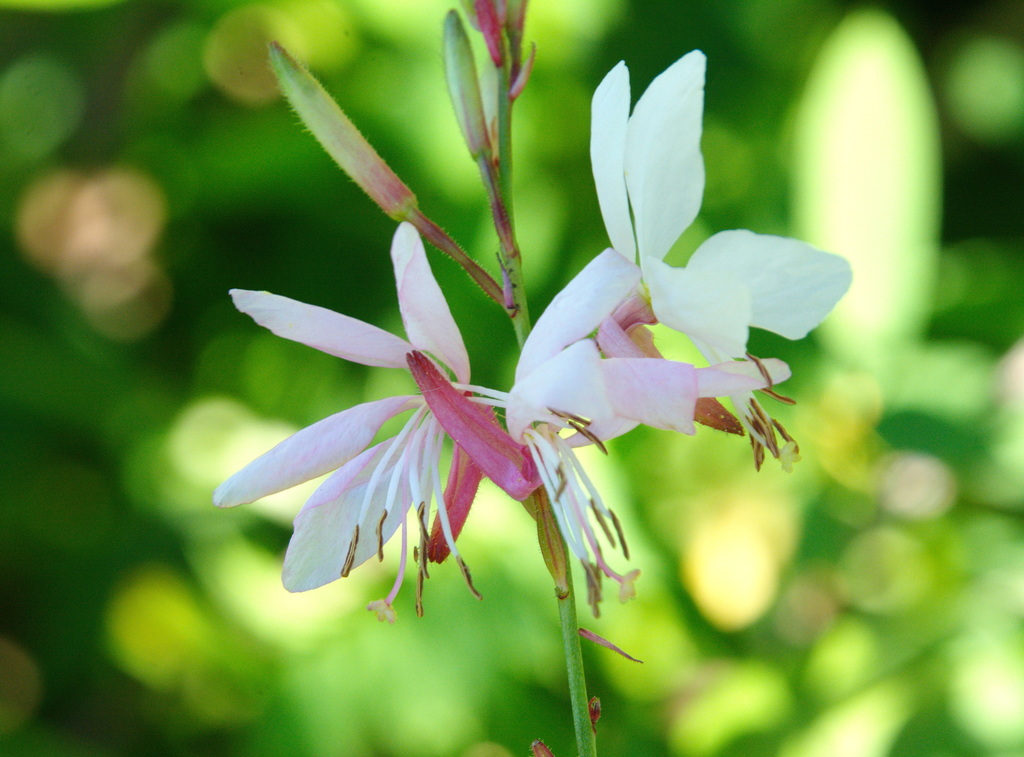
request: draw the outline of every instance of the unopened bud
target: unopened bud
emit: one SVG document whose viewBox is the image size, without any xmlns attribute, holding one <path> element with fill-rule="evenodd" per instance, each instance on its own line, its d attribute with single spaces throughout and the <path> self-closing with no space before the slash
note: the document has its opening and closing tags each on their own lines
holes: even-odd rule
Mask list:
<svg viewBox="0 0 1024 757">
<path fill-rule="evenodd" d="M 513 39 L 518 39 L 522 37 L 525 19 L 527 0 L 506 0 L 505 25 Z"/>
<path fill-rule="evenodd" d="M 270 46 L 270 61 L 284 95 L 301 119 L 332 158 L 369 196 L 387 215 L 396 220 L 404 220 L 409 211 L 417 206 L 415 195 L 395 174 L 362 135 L 347 116 L 310 73 L 275 41 Z"/>
<path fill-rule="evenodd" d="M 588 703 L 588 710 L 592 727 L 596 732 L 596 726 L 601 714 L 601 703 L 599 697 L 592 697 Z"/>
<path fill-rule="evenodd" d="M 449 11 L 444 24 L 444 56 L 446 76 L 449 92 L 464 138 L 475 160 L 481 155 L 490 153 L 490 145 L 476 68 L 470 42 L 457 12 Z"/>
<path fill-rule="evenodd" d="M 494 4 L 494 0 L 475 0 L 475 7 L 480 30 L 484 38 L 492 61 L 497 68 L 501 68 L 503 64 L 502 41 L 503 25 L 498 10 Z"/>
<path fill-rule="evenodd" d="M 535 740 L 531 745 L 531 752 L 534 757 L 554 757 L 554 755 L 542 740 Z"/>
</svg>

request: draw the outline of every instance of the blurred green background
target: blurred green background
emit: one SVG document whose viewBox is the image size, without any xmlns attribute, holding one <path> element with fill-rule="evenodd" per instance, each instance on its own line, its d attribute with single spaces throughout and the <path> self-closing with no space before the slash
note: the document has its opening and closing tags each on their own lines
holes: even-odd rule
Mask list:
<svg viewBox="0 0 1024 757">
<path fill-rule="evenodd" d="M 269 335 L 231 307 L 229 287 L 265 289 L 337 310 L 401 332 L 387 251 L 394 226 L 340 173 L 279 99 L 265 61 L 265 40 L 275 37 L 306 61 L 439 222 L 489 266 L 496 245 L 473 164 L 464 152 L 445 92 L 440 52 L 442 0 L 4 1 L 0 10 L 0 755 L 522 755 L 540 737 L 561 757 L 574 754 L 555 607 L 526 512 L 490 488 L 481 495 L 460 543 L 484 601 L 473 600 L 452 564 L 433 570 L 423 620 L 414 617 L 411 585 L 400 595 L 396 625 L 379 624 L 363 607 L 388 592 L 398 552 L 324 589 L 290 596 L 279 585 L 280 559 L 307 488 L 231 511 L 215 511 L 209 493 L 227 475 L 298 427 L 399 386 L 387 370 L 365 370 Z M 604 703 L 598 741 L 603 755 L 843 757 L 1008 757 L 1024 755 L 1024 477 L 1024 7 L 1019 2 L 851 4 L 829 0 L 678 2 L 671 0 L 531 0 L 526 39 L 538 42 L 536 72 L 515 110 L 517 211 L 533 314 L 606 242 L 588 169 L 589 96 L 606 71 L 625 58 L 636 95 L 673 60 L 697 46 L 709 55 L 704 147 L 708 178 L 703 214 L 673 252 L 679 262 L 709 233 L 736 227 L 797 236 L 850 257 L 856 283 L 845 303 L 813 337 L 797 345 L 759 333 L 752 351 L 789 360 L 796 375 L 784 388 L 799 404 L 771 408 L 801 443 L 805 458 L 789 476 L 770 463 L 755 475 L 746 442 L 702 430 L 693 438 L 637 430 L 588 465 L 631 537 L 640 596 L 581 622 L 646 662 L 638 666 L 594 645 L 585 649 L 591 692 Z M 515 357 L 509 324 L 447 259 L 430 254 L 469 345 L 477 383 L 508 388 Z"/>
</svg>

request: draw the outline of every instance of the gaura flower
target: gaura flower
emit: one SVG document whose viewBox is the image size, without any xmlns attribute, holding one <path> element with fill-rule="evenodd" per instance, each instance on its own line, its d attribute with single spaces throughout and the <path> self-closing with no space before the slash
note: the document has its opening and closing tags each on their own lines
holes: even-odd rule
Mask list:
<svg viewBox="0 0 1024 757">
<path fill-rule="evenodd" d="M 603 450 L 603 442 L 642 424 L 693 435 L 695 405 L 698 399 L 756 389 L 789 377 L 788 366 L 774 359 L 758 365 L 745 361 L 730 361 L 700 369 L 686 363 L 645 357 L 602 358 L 595 340 L 588 338 L 640 281 L 639 269 L 610 248 L 590 262 L 550 303 L 525 342 L 516 370 L 514 387 L 508 394 L 472 386 L 481 399 L 490 397 L 493 405 L 505 408 L 507 429 L 512 438 L 529 449 L 563 535 L 574 555 L 583 563 L 587 575 L 589 600 L 596 614 L 601 595 L 601 575 L 620 583 L 619 597 L 624 601 L 632 596 L 638 569 L 622 575 L 609 565 L 603 554 L 599 535 L 628 558 L 628 548 L 617 517 L 605 503 L 573 451 L 576 446 L 594 444 Z"/>
<path fill-rule="evenodd" d="M 419 526 L 417 613 L 422 612 L 421 593 L 429 556 L 439 561 L 452 552 L 470 588 L 476 593 L 455 544 L 482 476 L 488 476 L 515 499 L 524 499 L 538 484 L 532 462 L 499 426 L 489 409 L 468 403 L 472 409 L 461 421 L 469 427 L 454 447 L 452 464 L 444 492 L 439 464 L 446 433 L 422 395 L 400 395 L 370 402 L 339 412 L 294 434 L 229 478 L 214 492 L 214 503 L 222 508 L 247 503 L 332 471 L 298 513 L 284 562 L 283 584 L 290 591 L 305 591 L 332 582 L 375 555 L 382 560 L 384 544 L 401 528 L 402 555 L 396 583 L 386 598 L 369 604 L 382 620 L 394 621 L 393 601 L 403 580 L 408 549 L 408 510 L 414 508 Z M 231 290 L 236 307 L 276 334 L 362 365 L 408 369 L 419 382 L 426 373 L 459 395 L 444 370 L 450 370 L 459 383 L 469 381 L 469 363 L 463 340 L 427 262 L 422 242 L 410 223 L 399 225 L 391 247 L 400 309 L 408 341 L 357 319 L 270 293 Z M 396 436 L 369 447 L 384 421 L 409 410 L 413 413 Z M 437 504 L 433 535 L 428 537 L 427 515 L 431 499 Z"/>
<path fill-rule="evenodd" d="M 705 179 L 700 143 L 706 58 L 700 51 L 691 51 L 653 80 L 630 114 L 630 91 L 627 66 L 620 61 L 597 87 L 592 102 L 591 158 L 600 207 L 612 245 L 627 261 L 638 264 L 642 272 L 641 303 L 634 303 L 618 314 L 623 331 L 657 321 L 690 337 L 710 363 L 747 356 L 749 327 L 761 327 L 790 339 L 801 339 L 824 319 L 851 284 L 851 269 L 846 260 L 793 239 L 738 230 L 718 232 L 698 247 L 685 267 L 671 267 L 662 259 L 699 212 Z M 756 450 L 765 446 L 779 456 L 772 425 L 791 441 L 748 394 L 733 397 Z M 649 316 L 638 315 L 647 304 Z"/>
</svg>

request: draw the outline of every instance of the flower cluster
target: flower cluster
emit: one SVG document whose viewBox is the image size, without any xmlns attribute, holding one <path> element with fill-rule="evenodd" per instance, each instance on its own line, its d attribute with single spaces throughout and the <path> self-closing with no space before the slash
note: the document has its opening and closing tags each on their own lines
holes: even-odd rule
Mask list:
<svg viewBox="0 0 1024 757">
<path fill-rule="evenodd" d="M 687 54 L 655 79 L 631 111 L 628 71 L 621 62 L 602 81 L 593 98 L 591 156 L 600 209 L 612 245 L 592 259 L 551 302 L 522 343 L 512 387 L 505 391 L 470 384 L 470 362 L 456 323 L 427 262 L 421 232 L 442 250 L 459 249 L 417 210 L 415 199 L 336 107 L 320 107 L 326 97 L 307 73 L 276 47 L 274 63 L 286 94 L 318 138 L 381 207 L 401 221 L 390 247 L 406 339 L 343 315 L 266 292 L 232 291 L 236 307 L 276 334 L 359 364 L 409 371 L 419 393 L 378 399 L 337 413 L 295 434 L 222 483 L 213 496 L 221 508 L 245 503 L 329 473 L 299 513 L 284 563 L 284 586 L 300 592 L 332 582 L 374 556 L 382 560 L 385 543 L 401 532 L 401 565 L 392 591 L 369 606 L 383 620 L 394 621 L 393 603 L 407 566 L 410 520 L 417 544 L 411 551 L 417 570 L 417 611 L 422 613 L 422 588 L 429 564 L 453 557 L 471 590 L 476 592 L 457 544 L 481 480 L 489 478 L 515 501 L 543 501 L 553 512 L 561 537 L 585 568 L 590 602 L 596 613 L 605 577 L 618 583 L 620 599 L 632 597 L 639 570 L 622 573 L 609 563 L 606 548 L 629 550 L 617 516 L 595 488 L 574 450 L 604 443 L 641 425 L 693 435 L 696 423 L 749 436 L 759 468 L 767 451 L 787 468 L 799 457 L 796 442 L 764 409 L 753 392 L 784 400 L 773 388 L 791 375 L 787 364 L 747 353 L 749 327 L 759 327 L 792 339 L 802 338 L 827 315 L 851 283 L 847 261 L 794 240 L 744 231 L 723 231 L 703 242 L 684 267 L 671 267 L 662 259 L 699 212 L 705 173 L 700 148 L 705 58 L 698 50 Z M 480 110 L 473 64 L 462 59 L 450 79 L 465 134 L 500 207 L 492 118 Z M 703 366 L 667 359 L 656 349 L 648 327 L 658 322 L 689 337 L 708 362 Z M 405 413 L 409 417 L 395 436 L 373 443 L 383 423 Z M 482 23 L 492 57 L 501 66 L 502 37 Z M 530 66 L 522 62 L 510 98 L 519 94 Z M 456 19 L 451 48 L 461 50 L 463 32 Z M 514 311 L 508 297 L 510 275 L 503 265 L 505 306 Z M 490 295 L 485 272 L 469 270 Z M 451 447 L 449 470 L 441 471 L 446 447 Z M 730 398 L 735 416 L 716 398 Z"/>
</svg>

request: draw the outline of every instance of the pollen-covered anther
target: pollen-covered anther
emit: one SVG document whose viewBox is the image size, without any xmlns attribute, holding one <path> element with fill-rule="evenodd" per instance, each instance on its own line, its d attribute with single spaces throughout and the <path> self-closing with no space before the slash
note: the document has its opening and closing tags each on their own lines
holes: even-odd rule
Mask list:
<svg viewBox="0 0 1024 757">
<path fill-rule="evenodd" d="M 475 588 L 473 584 L 470 572 L 464 561 L 462 560 L 461 556 L 456 556 L 456 560 L 460 570 L 467 585 L 472 594 L 479 600 L 482 600 L 482 596 Z"/>
</svg>

